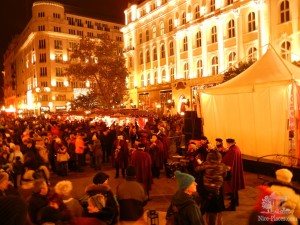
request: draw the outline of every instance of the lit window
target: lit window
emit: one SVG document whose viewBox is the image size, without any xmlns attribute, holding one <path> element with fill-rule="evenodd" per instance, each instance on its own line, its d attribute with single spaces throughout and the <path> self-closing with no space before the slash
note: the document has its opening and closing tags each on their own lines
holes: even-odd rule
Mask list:
<svg viewBox="0 0 300 225">
<path fill-rule="evenodd" d="M 182 17 L 182 25 L 186 24 L 186 12 L 183 12 Z"/>
<path fill-rule="evenodd" d="M 255 47 L 251 47 L 248 52 L 248 60 L 252 61 L 256 61 L 257 59 L 257 49 Z"/>
<path fill-rule="evenodd" d="M 174 48 L 172 40 L 169 44 L 169 46 L 170 56 L 174 55 Z"/>
<path fill-rule="evenodd" d="M 184 78 L 187 79 L 189 78 L 189 65 L 190 64 L 186 63 L 184 65 Z"/>
<path fill-rule="evenodd" d="M 140 33 L 139 36 L 139 41 L 141 45 L 142 43 L 142 33 Z"/>
<path fill-rule="evenodd" d="M 251 32 L 255 30 L 256 30 L 255 18 L 255 14 L 256 13 L 252 12 L 248 14 L 248 31 Z"/>
<path fill-rule="evenodd" d="M 141 87 L 144 87 L 145 85 L 144 75 L 142 73 L 141 78 Z"/>
<path fill-rule="evenodd" d="M 150 73 L 148 73 L 147 78 L 147 84 L 148 86 L 151 85 L 151 77 Z"/>
<path fill-rule="evenodd" d="M 157 60 L 157 49 L 155 47 L 153 50 L 153 60 Z"/>
<path fill-rule="evenodd" d="M 234 65 L 236 62 L 236 53 L 235 52 L 231 52 L 229 55 L 228 62 L 228 66 L 230 67 L 234 66 Z"/>
<path fill-rule="evenodd" d="M 203 67 L 202 60 L 198 60 L 197 63 L 197 77 L 202 77 L 203 73 Z"/>
<path fill-rule="evenodd" d="M 170 77 L 171 81 L 174 81 L 175 77 L 174 76 L 175 73 L 174 70 L 175 72 L 174 67 L 173 67 L 171 68 L 170 69 Z"/>
<path fill-rule="evenodd" d="M 196 34 L 196 47 L 201 47 L 202 43 L 201 42 L 201 31 L 198 31 Z"/>
<path fill-rule="evenodd" d="M 212 75 L 217 75 L 218 73 L 218 57 L 216 56 L 215 55 L 212 59 L 212 68 L 211 66 L 212 70 Z"/>
<path fill-rule="evenodd" d="M 210 3 L 211 1 L 210 7 L 210 11 L 213 12 L 215 11 L 215 0 L 211 0 Z"/>
<path fill-rule="evenodd" d="M 163 44 L 161 47 L 161 58 L 165 58 L 165 46 Z"/>
<path fill-rule="evenodd" d="M 156 26 L 153 26 L 152 31 L 152 38 L 156 38 Z"/>
<path fill-rule="evenodd" d="M 146 41 L 149 41 L 150 39 L 149 30 L 146 30 Z"/>
<path fill-rule="evenodd" d="M 213 26 L 211 30 L 211 39 L 212 43 L 216 43 L 217 41 L 217 27 L 215 26 Z"/>
<path fill-rule="evenodd" d="M 229 21 L 228 26 L 228 37 L 230 38 L 235 37 L 235 27 L 234 20 L 233 19 Z"/>
<path fill-rule="evenodd" d="M 183 51 L 187 51 L 188 49 L 188 40 L 186 35 L 183 40 Z"/>
<path fill-rule="evenodd" d="M 160 35 L 163 35 L 164 33 L 164 22 L 161 22 L 160 25 Z"/>
<path fill-rule="evenodd" d="M 156 70 L 154 73 L 154 84 L 158 84 L 158 78 Z"/>
<path fill-rule="evenodd" d="M 281 2 L 280 7 L 280 22 L 282 23 L 286 22 L 290 20 L 289 4 L 289 1 L 287 0 L 285 0 Z"/>
<path fill-rule="evenodd" d="M 166 81 L 166 72 L 164 69 L 162 72 L 162 83 L 166 83 L 167 79 Z"/>
<path fill-rule="evenodd" d="M 140 64 L 143 64 L 143 53 L 141 51 L 140 56 Z"/>
<path fill-rule="evenodd" d="M 285 59 L 289 61 L 291 61 L 291 43 L 288 41 L 284 41 L 281 45 L 281 56 Z"/>
<path fill-rule="evenodd" d="M 195 19 L 196 19 L 200 18 L 200 7 L 198 4 L 195 8 Z"/>
<path fill-rule="evenodd" d="M 150 61 L 150 53 L 148 49 L 146 52 L 146 63 L 149 63 Z"/>
<path fill-rule="evenodd" d="M 169 19 L 169 31 L 170 33 L 173 29 L 173 20 L 171 19 Z"/>
</svg>

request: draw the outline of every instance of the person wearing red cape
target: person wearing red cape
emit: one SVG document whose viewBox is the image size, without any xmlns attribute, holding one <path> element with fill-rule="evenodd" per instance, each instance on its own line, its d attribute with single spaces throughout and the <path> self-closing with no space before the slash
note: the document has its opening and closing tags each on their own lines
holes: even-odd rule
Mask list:
<svg viewBox="0 0 300 225">
<path fill-rule="evenodd" d="M 239 148 L 236 144 L 235 140 L 231 138 L 227 138 L 226 141 L 228 149 L 222 160 L 222 164 L 223 163 L 228 167 L 229 167 L 231 175 L 229 179 L 227 179 L 224 183 L 225 195 L 229 196 L 230 198 L 230 206 L 225 209 L 228 211 L 235 211 L 237 206 L 239 205 L 239 200 L 238 191 L 245 188 L 245 184 L 243 167 L 243 163 L 240 149 Z"/>
</svg>

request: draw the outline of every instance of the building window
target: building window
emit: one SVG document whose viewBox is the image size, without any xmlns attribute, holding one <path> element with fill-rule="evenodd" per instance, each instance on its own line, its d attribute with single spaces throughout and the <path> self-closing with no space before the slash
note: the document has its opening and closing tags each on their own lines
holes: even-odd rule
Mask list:
<svg viewBox="0 0 300 225">
<path fill-rule="evenodd" d="M 77 35 L 79 36 L 83 36 L 83 31 L 77 30 Z"/>
<path fill-rule="evenodd" d="M 46 54 L 47 53 L 42 53 L 40 54 L 40 58 L 39 62 L 42 63 L 46 62 L 46 57 L 47 59 Z"/>
<path fill-rule="evenodd" d="M 60 19 L 60 14 L 58 13 L 53 13 L 53 17 L 57 19 Z"/>
<path fill-rule="evenodd" d="M 158 84 L 158 78 L 157 71 L 155 71 L 154 74 L 154 84 Z"/>
<path fill-rule="evenodd" d="M 256 30 L 255 18 L 255 14 L 256 13 L 252 12 L 248 14 L 248 31 L 251 32 L 255 30 Z"/>
<path fill-rule="evenodd" d="M 56 67 L 56 77 L 63 77 L 64 76 L 63 73 L 63 68 L 59 67 Z"/>
<path fill-rule="evenodd" d="M 201 31 L 198 31 L 196 34 L 196 46 L 197 48 L 202 46 L 201 39 Z"/>
<path fill-rule="evenodd" d="M 66 95 L 57 95 L 56 97 L 56 101 L 66 101 Z"/>
<path fill-rule="evenodd" d="M 54 48 L 56 49 L 60 49 L 61 51 L 62 47 L 62 40 L 54 40 Z"/>
<path fill-rule="evenodd" d="M 141 52 L 140 55 L 140 64 L 143 64 L 143 52 Z"/>
<path fill-rule="evenodd" d="M 218 57 L 216 56 L 215 55 L 212 59 L 212 75 L 217 75 L 218 73 Z"/>
<path fill-rule="evenodd" d="M 39 18 L 44 17 L 45 17 L 45 12 L 38 12 L 38 16 Z"/>
<path fill-rule="evenodd" d="M 38 44 L 39 49 L 45 49 L 46 47 L 46 41 L 44 38 L 43 40 L 39 40 L 39 46 Z"/>
<path fill-rule="evenodd" d="M 153 39 L 156 38 L 156 26 L 153 26 L 152 29 L 152 37 Z"/>
<path fill-rule="evenodd" d="M 153 59 L 154 61 L 157 60 L 157 49 L 155 47 L 153 50 Z"/>
<path fill-rule="evenodd" d="M 189 65 L 190 64 L 186 63 L 184 65 L 184 78 L 187 79 L 189 78 Z"/>
<path fill-rule="evenodd" d="M 202 60 L 198 60 L 197 63 L 197 77 L 202 77 L 203 73 L 203 67 Z"/>
<path fill-rule="evenodd" d="M 48 85 L 47 81 L 42 81 L 41 83 L 41 87 L 48 87 Z"/>
<path fill-rule="evenodd" d="M 174 81 L 175 79 L 174 75 L 175 77 L 175 73 L 174 70 L 175 72 L 174 67 L 171 67 L 170 72 L 170 77 L 171 81 Z"/>
<path fill-rule="evenodd" d="M 61 27 L 54 26 L 54 32 L 61 32 Z"/>
<path fill-rule="evenodd" d="M 291 43 L 288 41 L 284 41 L 281 45 L 281 56 L 285 59 L 289 61 L 291 61 Z"/>
<path fill-rule="evenodd" d="M 76 31 L 73 29 L 68 29 L 69 33 L 69 34 L 76 35 Z"/>
<path fill-rule="evenodd" d="M 93 32 L 87 32 L 87 36 L 89 37 L 93 37 L 93 35 L 94 37 Z"/>
<path fill-rule="evenodd" d="M 236 61 L 236 53 L 235 52 L 231 52 L 229 55 L 228 60 L 228 67 L 231 67 L 235 65 Z"/>
<path fill-rule="evenodd" d="M 55 56 L 55 62 L 58 63 L 62 63 L 63 61 L 63 55 L 60 53 L 56 53 Z"/>
<path fill-rule="evenodd" d="M 167 82 L 166 71 L 164 70 L 162 70 L 162 83 L 166 83 Z"/>
<path fill-rule="evenodd" d="M 228 37 L 230 38 L 235 37 L 235 24 L 233 19 L 229 21 L 228 24 Z"/>
<path fill-rule="evenodd" d="M 183 51 L 187 51 L 188 49 L 188 39 L 186 35 L 183 39 Z"/>
<path fill-rule="evenodd" d="M 290 19 L 289 1 L 287 0 L 285 0 L 281 2 L 280 7 L 280 22 L 283 23 L 289 21 Z"/>
<path fill-rule="evenodd" d="M 215 26 L 213 26 L 211 30 L 211 39 L 212 43 L 216 43 L 217 41 L 217 27 Z"/>
<path fill-rule="evenodd" d="M 46 77 L 47 75 L 47 67 L 40 67 L 40 77 Z"/>
<path fill-rule="evenodd" d="M 56 87 L 64 87 L 64 82 L 60 81 L 56 81 Z"/>
<path fill-rule="evenodd" d="M 161 57 L 162 59 L 165 58 L 165 46 L 163 45 L 161 45 Z"/>
<path fill-rule="evenodd" d="M 173 29 L 173 20 L 171 19 L 170 18 L 168 22 L 169 26 L 169 31 L 170 33 Z"/>
<path fill-rule="evenodd" d="M 175 55 L 174 54 L 174 49 L 173 42 L 172 40 L 169 44 L 170 57 L 171 56 Z"/>
<path fill-rule="evenodd" d="M 255 61 L 257 60 L 257 49 L 255 47 L 251 47 L 248 52 L 248 60 Z"/>
<path fill-rule="evenodd" d="M 147 84 L 148 86 L 151 85 L 151 75 L 152 74 L 148 73 L 147 78 Z"/>
<path fill-rule="evenodd" d="M 195 19 L 199 19 L 200 17 L 200 7 L 198 4 L 195 8 Z"/>
<path fill-rule="evenodd" d="M 142 44 L 142 33 L 140 33 L 139 36 L 139 43 Z"/>
<path fill-rule="evenodd" d="M 39 26 L 38 27 L 38 31 L 45 31 L 45 25 L 41 25 Z"/>
<path fill-rule="evenodd" d="M 227 5 L 233 4 L 233 0 L 227 0 Z"/>
<path fill-rule="evenodd" d="M 40 97 L 40 101 L 48 101 L 48 95 L 41 95 Z"/>
<path fill-rule="evenodd" d="M 150 61 L 150 53 L 148 49 L 146 52 L 146 63 L 149 63 Z"/>
<path fill-rule="evenodd" d="M 186 24 L 186 12 L 183 12 L 182 17 L 182 25 Z"/>
<path fill-rule="evenodd" d="M 210 11 L 213 12 L 215 11 L 215 0 L 211 0 L 210 3 Z"/>
<path fill-rule="evenodd" d="M 146 30 L 146 41 L 149 41 L 150 39 L 149 30 Z"/>
<path fill-rule="evenodd" d="M 160 35 L 163 35 L 164 33 L 164 22 L 161 22 L 160 25 Z"/>
</svg>

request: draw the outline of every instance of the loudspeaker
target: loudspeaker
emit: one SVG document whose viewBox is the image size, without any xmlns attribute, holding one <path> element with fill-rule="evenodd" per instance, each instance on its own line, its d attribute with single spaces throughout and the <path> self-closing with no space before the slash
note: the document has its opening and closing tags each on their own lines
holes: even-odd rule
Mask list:
<svg viewBox="0 0 300 225">
<path fill-rule="evenodd" d="M 202 122 L 200 117 L 198 119 L 196 111 L 187 111 L 185 112 L 184 121 L 184 133 L 186 137 L 186 140 L 195 139 L 200 139 L 201 136 L 203 136 Z"/>
</svg>

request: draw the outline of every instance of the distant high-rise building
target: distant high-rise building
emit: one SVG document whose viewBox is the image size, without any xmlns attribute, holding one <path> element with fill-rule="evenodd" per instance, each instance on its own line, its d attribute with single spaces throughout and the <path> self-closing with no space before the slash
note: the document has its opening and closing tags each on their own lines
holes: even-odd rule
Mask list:
<svg viewBox="0 0 300 225">
<path fill-rule="evenodd" d="M 196 110 L 197 93 L 203 88 L 223 81 L 223 77 L 221 74 L 241 61 L 257 60 L 263 55 L 269 44 L 285 59 L 291 61 L 299 61 L 300 51 L 299 25 L 300 21 L 300 2 L 288 0 L 162 0 L 146 0 L 141 2 L 131 1 L 125 11 L 125 25 L 121 30 L 124 35 L 124 50 L 130 75 L 128 81 L 129 95 L 131 103 L 142 109 L 155 109 L 163 113 L 170 111 L 174 113 L 186 110 Z"/>
<path fill-rule="evenodd" d="M 32 17 L 22 33 L 13 40 L 8 47 L 4 56 L 4 95 L 5 107 L 10 107 L 31 114 L 39 114 L 45 112 L 55 112 L 68 110 L 70 106 L 69 103 L 77 94 L 85 92 L 89 85 L 84 82 L 69 82 L 68 78 L 64 76 L 65 61 L 69 59 L 72 49 L 79 41 L 82 36 L 88 36 L 92 38 L 97 38 L 104 33 L 108 33 L 112 39 L 118 41 L 123 45 L 123 35 L 120 30 L 125 25 L 88 17 L 79 14 L 76 8 L 76 13 L 62 4 L 50 1 L 36 1 L 32 7 Z"/>
</svg>

